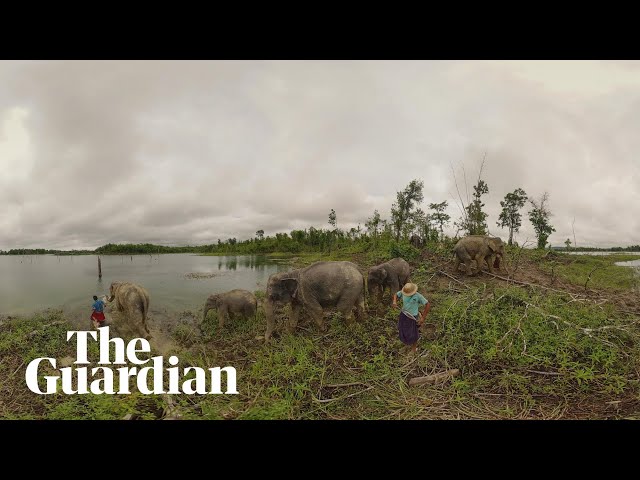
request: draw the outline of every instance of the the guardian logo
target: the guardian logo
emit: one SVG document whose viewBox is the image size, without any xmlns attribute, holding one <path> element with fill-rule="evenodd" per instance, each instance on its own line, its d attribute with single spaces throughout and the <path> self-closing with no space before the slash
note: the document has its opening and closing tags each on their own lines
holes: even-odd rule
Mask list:
<svg viewBox="0 0 640 480">
<path fill-rule="evenodd" d="M 84 366 L 59 368 L 60 375 L 44 375 L 44 392 L 39 382 L 41 369 L 48 364 L 56 369 L 56 358 L 37 358 L 30 362 L 25 373 L 26 384 L 32 392 L 43 395 L 57 393 L 60 385 L 64 394 L 130 394 L 130 379 L 134 378 L 138 389 L 142 394 L 222 394 L 221 387 L 222 372 L 226 373 L 226 394 L 238 394 L 236 387 L 236 369 L 230 366 L 204 369 L 199 367 L 186 367 L 182 373 L 177 366 L 179 359 L 175 356 L 170 356 L 167 361 L 172 367 L 164 368 L 162 355 L 144 359 L 137 358 L 139 353 L 150 353 L 151 349 L 149 342 L 142 338 L 133 339 L 126 346 L 121 338 L 109 338 L 109 327 L 100 327 L 97 331 L 67 331 L 67 342 L 76 334 L 77 346 L 76 365 L 90 365 L 87 356 L 87 343 L 89 335 L 94 340 L 99 342 L 99 366 L 92 368 Z M 115 359 L 110 359 L 110 342 L 115 345 Z M 141 366 L 151 362 L 151 366 L 139 367 L 129 367 L 127 363 Z M 168 390 L 164 390 L 165 374 L 168 375 Z M 192 370 L 195 374 L 195 378 L 184 379 Z M 111 368 L 107 365 L 125 365 L 118 368 Z"/>
</svg>

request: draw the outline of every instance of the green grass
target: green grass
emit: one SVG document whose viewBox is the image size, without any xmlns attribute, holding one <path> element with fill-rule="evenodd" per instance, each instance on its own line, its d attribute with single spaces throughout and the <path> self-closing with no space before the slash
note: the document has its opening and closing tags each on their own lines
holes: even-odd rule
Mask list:
<svg viewBox="0 0 640 480">
<path fill-rule="evenodd" d="M 182 321 L 171 332 L 181 367 L 196 366 L 204 368 L 232 366 L 237 370 L 238 395 L 175 395 L 171 397 L 183 419 L 424 419 L 482 418 L 487 419 L 550 418 L 636 418 L 640 409 L 640 387 L 636 369 L 640 363 L 638 316 L 618 310 L 613 303 L 531 287 L 507 286 L 482 275 L 461 285 L 446 277 L 434 276 L 433 261 L 414 263 L 413 279 L 433 304 L 426 321 L 436 332 L 420 340 L 418 358 L 402 353 L 396 327 L 397 311 L 386 305 L 369 305 L 368 318 L 362 323 L 347 326 L 338 313 L 328 316 L 329 330 L 322 333 L 304 314 L 294 335 L 284 332 L 284 318 L 279 315 L 274 336 L 268 344 L 261 339 L 267 323 L 261 310 L 256 319 L 233 318 L 220 330 L 215 311 L 204 321 Z M 50 312 L 29 318 L 0 320 L 0 418 L 118 419 L 128 414 L 141 419 L 160 419 L 168 404 L 163 396 L 125 395 L 65 395 L 39 396 L 28 391 L 24 381 L 24 368 L 33 357 L 74 355 L 74 342 L 66 343 L 67 324 L 60 312 Z M 548 276 L 552 264 L 558 277 L 582 286 L 593 269 L 589 289 L 625 291 L 635 287 L 632 270 L 612 263 L 636 258 L 628 255 L 544 257 L 545 252 L 527 251 L 522 254 L 531 269 L 538 269 Z M 408 387 L 408 379 L 457 368 L 459 375 L 442 383 Z M 391 253 L 387 247 L 360 253 L 358 263 L 384 261 Z M 316 261 L 315 255 L 294 255 L 302 265 Z M 96 346 L 90 342 L 90 358 L 97 359 Z"/>
<path fill-rule="evenodd" d="M 66 395 L 60 392 L 52 395 L 39 395 L 30 391 L 26 386 L 25 375 L 26 366 L 35 358 L 46 357 L 60 359 L 66 356 L 75 357 L 75 339 L 67 343 L 66 338 L 67 331 L 74 330 L 59 311 L 48 311 L 29 318 L 17 318 L 3 319 L 0 325 L 0 401 L 0 419 L 118 419 L 128 414 L 136 415 L 140 418 L 156 418 L 161 409 L 158 405 L 162 399 L 158 396 L 147 396 L 136 393 L 129 395 Z M 97 343 L 89 341 L 88 353 L 90 361 L 97 363 L 98 357 Z"/>
<path fill-rule="evenodd" d="M 571 283 L 582 286 L 586 284 L 588 288 L 620 289 L 624 290 L 638 288 L 638 277 L 637 270 L 624 266 L 618 266 L 614 263 L 640 259 L 639 255 L 619 254 L 598 256 L 592 255 L 575 255 L 559 254 L 556 259 L 548 261 L 541 261 L 540 268 L 545 272 L 551 274 L 552 269 L 559 278 Z"/>
</svg>

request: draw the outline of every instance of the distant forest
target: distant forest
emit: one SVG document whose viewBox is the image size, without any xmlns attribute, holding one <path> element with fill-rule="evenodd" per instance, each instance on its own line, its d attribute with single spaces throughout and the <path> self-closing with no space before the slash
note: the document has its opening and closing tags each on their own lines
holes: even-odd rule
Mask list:
<svg viewBox="0 0 640 480">
<path fill-rule="evenodd" d="M 13 249 L 6 251 L 0 250 L 0 255 L 37 255 L 42 254 L 65 255 L 150 255 L 166 253 L 237 254 L 298 253 L 331 253 L 337 250 L 355 253 L 383 249 L 395 256 L 411 257 L 419 253 L 415 247 L 422 245 L 434 249 L 451 249 L 460 236 L 489 234 L 489 227 L 482 197 L 489 192 L 489 187 L 481 177 L 484 162 L 484 158 L 472 196 L 464 200 L 454 173 L 455 185 L 460 197 L 456 203 L 462 213 L 460 218 L 452 224 L 457 230 L 453 237 L 444 234 L 444 228 L 450 225 L 452 218 L 446 213 L 448 201 L 428 204 L 428 211 L 423 211 L 419 206 L 424 198 L 423 193 L 424 183 L 420 180 L 413 180 L 403 190 L 398 191 L 388 219 L 384 219 L 376 209 L 366 221 L 364 228 L 360 226 L 348 230 L 339 228 L 338 215 L 334 209 L 328 213 L 328 223 L 331 228 L 324 229 L 311 227 L 286 233 L 277 233 L 273 236 L 265 236 L 262 229 L 255 232 L 254 237 L 243 241 L 231 238 L 212 244 L 196 246 L 164 246 L 147 243 L 139 244 L 107 244 L 92 250 Z M 607 248 L 587 247 L 574 247 L 570 239 L 564 241 L 564 247 L 552 246 L 546 240 L 555 229 L 550 222 L 549 195 L 546 191 L 538 198 L 529 197 L 522 188 L 516 188 L 513 192 L 507 193 L 500 203 L 502 209 L 496 226 L 507 231 L 508 245 L 517 245 L 514 236 L 522 225 L 523 216 L 520 212 L 527 203 L 530 207 L 527 216 L 535 230 L 538 249 L 550 248 L 567 251 L 608 251 L 615 252 L 640 251 L 640 245 Z"/>
<path fill-rule="evenodd" d="M 220 241 L 216 244 L 193 246 L 165 246 L 146 243 L 142 244 L 108 244 L 93 250 L 73 250 L 25 249 L 12 249 L 8 251 L 0 251 L 0 255 L 40 255 L 44 254 L 61 255 L 136 255 L 141 254 L 150 255 L 172 253 L 238 254 L 294 253 L 313 252 L 329 252 L 336 250 L 368 251 L 372 248 L 387 246 L 392 247 L 397 243 L 398 248 L 403 245 L 408 246 L 408 240 L 397 242 L 382 232 L 377 238 L 372 238 L 365 235 L 357 237 L 335 234 L 337 232 L 312 229 L 306 230 L 295 230 L 289 233 L 279 233 L 272 237 L 254 238 L 240 242 L 230 238 L 224 242 Z M 632 245 L 625 247 L 599 248 L 593 247 L 570 247 L 568 251 L 598 251 L 621 252 L 640 251 L 640 245 Z M 567 247 L 553 247 L 554 250 L 567 251 Z M 445 238 L 450 242 L 455 239 Z"/>
</svg>

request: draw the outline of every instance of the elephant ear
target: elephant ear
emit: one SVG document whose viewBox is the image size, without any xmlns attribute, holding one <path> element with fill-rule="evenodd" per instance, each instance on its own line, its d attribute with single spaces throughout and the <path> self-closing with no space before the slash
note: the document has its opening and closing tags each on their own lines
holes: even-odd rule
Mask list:
<svg viewBox="0 0 640 480">
<path fill-rule="evenodd" d="M 386 280 L 389 277 L 390 273 L 387 268 L 382 268 L 381 271 L 381 276 L 382 280 Z"/>
<path fill-rule="evenodd" d="M 297 297 L 298 287 L 298 282 L 296 279 L 292 278 L 287 278 L 289 279 L 283 279 L 281 282 L 283 286 L 286 290 L 291 296 L 292 298 L 296 298 Z"/>
<path fill-rule="evenodd" d="M 495 240 L 491 239 L 493 240 L 489 240 L 489 248 L 494 252 L 496 252 L 497 251 L 499 247 L 498 243 Z"/>
</svg>

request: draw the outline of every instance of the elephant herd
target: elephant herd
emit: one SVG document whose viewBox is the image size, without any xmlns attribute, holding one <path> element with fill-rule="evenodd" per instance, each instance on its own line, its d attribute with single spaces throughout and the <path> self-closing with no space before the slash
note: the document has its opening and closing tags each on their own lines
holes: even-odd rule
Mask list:
<svg viewBox="0 0 640 480">
<path fill-rule="evenodd" d="M 301 311 L 304 309 L 322 331 L 327 330 L 323 314 L 325 309 L 334 309 L 341 313 L 349 325 L 354 319 L 363 320 L 365 313 L 365 290 L 373 301 L 382 302 L 383 294 L 387 289 L 393 294 L 410 281 L 411 267 L 403 258 L 395 258 L 368 269 L 366 281 L 358 265 L 348 261 L 320 261 L 306 267 L 273 274 L 268 279 L 263 307 L 266 319 L 265 340 L 269 340 L 275 328 L 275 310 L 277 306 L 290 305 L 291 311 L 287 329 L 291 333 L 295 331 Z M 490 272 L 501 268 L 505 251 L 504 244 L 500 238 L 477 235 L 470 235 L 459 240 L 454 248 L 454 273 L 463 262 L 468 275 L 472 275 L 472 261 L 475 260 L 477 274 L 481 271 L 482 265 L 486 263 Z M 109 302 L 115 301 L 116 309 L 126 315 L 134 329 L 144 338 L 151 338 L 147 323 L 147 316 L 149 309 L 149 294 L 143 287 L 129 282 L 113 282 L 110 288 Z M 221 329 L 232 314 L 256 319 L 258 308 L 258 301 L 255 295 L 247 290 L 237 289 L 226 292 L 209 295 L 204 304 L 203 322 L 210 310 L 217 311 L 219 326 Z"/>
</svg>

